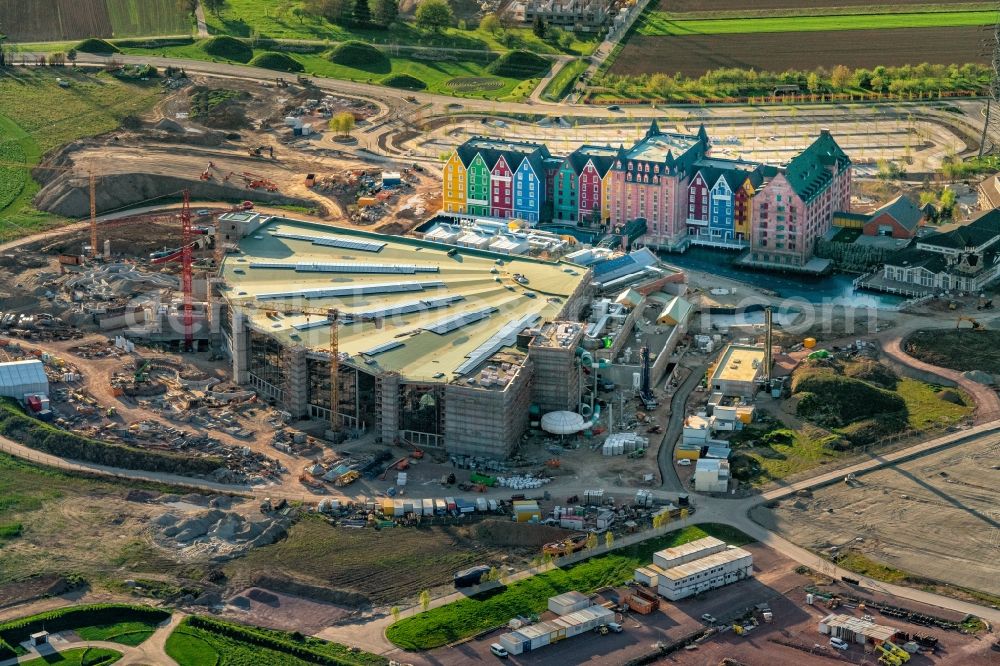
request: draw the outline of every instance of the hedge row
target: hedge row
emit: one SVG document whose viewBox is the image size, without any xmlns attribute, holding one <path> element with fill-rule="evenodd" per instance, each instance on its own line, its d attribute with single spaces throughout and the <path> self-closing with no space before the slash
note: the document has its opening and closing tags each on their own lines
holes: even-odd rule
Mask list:
<svg viewBox="0 0 1000 666">
<path fill-rule="evenodd" d="M 174 46 L 191 45 L 195 41 L 193 37 L 175 37 L 173 38 L 140 38 L 120 39 L 112 40 L 111 43 L 115 46 L 122 48 L 143 48 L 150 49 Z"/>
<path fill-rule="evenodd" d="M 167 611 L 147 606 L 120 604 L 93 604 L 62 608 L 0 624 L 0 658 L 4 653 L 3 644 L 16 645 L 28 639 L 32 633 L 44 630 L 51 632 L 66 631 L 88 626 L 115 624 L 123 622 L 144 622 L 158 624 L 168 619 L 172 614 Z"/>
<path fill-rule="evenodd" d="M 0 433 L 24 445 L 39 451 L 84 462 L 130 469 L 172 473 L 208 475 L 224 465 L 222 459 L 215 456 L 195 456 L 145 450 L 96 440 L 60 429 L 26 415 L 15 401 L 3 397 L 0 401 Z"/>
<path fill-rule="evenodd" d="M 192 627 L 233 639 L 240 642 L 272 650 L 293 656 L 304 661 L 317 664 L 332 666 L 355 666 L 357 662 L 315 652 L 304 646 L 256 631 L 249 627 L 218 621 L 204 616 L 194 615 L 185 619 L 185 623 Z"/>
</svg>

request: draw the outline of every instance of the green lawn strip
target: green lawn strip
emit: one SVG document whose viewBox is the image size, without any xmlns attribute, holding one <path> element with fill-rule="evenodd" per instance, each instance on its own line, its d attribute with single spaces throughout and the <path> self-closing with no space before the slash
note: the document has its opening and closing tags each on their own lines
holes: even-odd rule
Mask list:
<svg viewBox="0 0 1000 666">
<path fill-rule="evenodd" d="M 992 25 L 996 20 L 996 11 L 953 11 L 949 12 L 917 12 L 882 14 L 854 14 L 834 16 L 813 16 L 687 20 L 675 20 L 668 14 L 660 12 L 648 12 L 638 19 L 637 33 L 647 36 L 674 36 L 720 34 L 778 33 L 797 32 L 863 30 L 898 28 L 932 28 Z"/>
<path fill-rule="evenodd" d="M 460 49 L 502 51 L 521 48 L 543 53 L 561 53 L 560 49 L 534 35 L 530 28 L 512 28 L 496 35 L 484 30 L 453 27 L 436 32 L 421 29 L 409 21 L 396 21 L 389 29 L 350 27 L 303 15 L 299 17 L 280 7 L 291 3 L 274 3 L 269 0 L 228 0 L 228 7 L 219 17 L 207 12 L 206 19 L 210 33 L 250 38 L 255 35 L 260 38 L 314 40 L 339 42 L 355 39 L 378 45 L 424 46 Z M 572 54 L 591 54 L 598 44 L 597 37 L 583 38 L 576 35 L 566 52 Z"/>
<path fill-rule="evenodd" d="M 123 655 L 116 651 L 104 648 L 72 648 L 64 651 L 20 663 L 20 666 L 48 666 L 52 665 L 65 666 L 105 666 L 119 661 Z"/>
<path fill-rule="evenodd" d="M 570 92 L 573 88 L 581 74 L 587 69 L 588 63 L 584 60 L 574 60 L 565 64 L 550 81 L 542 92 L 541 97 L 547 101 L 558 102 Z"/>
<path fill-rule="evenodd" d="M 964 404 L 956 404 L 940 398 L 943 388 L 910 378 L 903 377 L 899 381 L 896 390 L 906 403 L 908 411 L 908 422 L 911 427 L 918 430 L 938 428 L 953 424 L 970 415 L 973 410 L 974 400 L 958 387 L 945 389 L 958 395 Z"/>
<path fill-rule="evenodd" d="M 93 625 L 75 630 L 81 639 L 89 641 L 110 641 L 132 646 L 138 645 L 145 641 L 156 629 L 159 623 L 146 621 L 125 621 L 117 623 L 102 625 Z"/>
<path fill-rule="evenodd" d="M 199 616 L 190 616 L 184 620 L 166 640 L 166 654 L 183 666 L 215 666 L 219 664 L 266 666 L 298 666 L 302 664 L 326 664 L 350 666 L 385 666 L 389 660 L 377 655 L 351 649 L 345 646 L 286 632 L 242 625 Z"/>
<path fill-rule="evenodd" d="M 399 647 L 412 650 L 432 649 L 504 624 L 516 615 L 529 615 L 544 612 L 549 597 L 572 590 L 587 593 L 604 586 L 623 584 L 632 578 L 634 569 L 650 563 L 654 552 L 713 534 L 736 545 L 746 544 L 749 540 L 745 535 L 725 526 L 702 525 L 687 528 L 606 554 L 594 557 L 564 568 L 556 569 L 471 597 L 420 613 L 396 622 L 387 629 L 386 637 Z"/>
</svg>

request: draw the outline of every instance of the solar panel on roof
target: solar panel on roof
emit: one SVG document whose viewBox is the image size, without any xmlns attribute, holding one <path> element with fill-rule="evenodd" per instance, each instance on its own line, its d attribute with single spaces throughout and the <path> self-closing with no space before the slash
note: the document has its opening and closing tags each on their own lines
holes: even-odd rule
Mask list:
<svg viewBox="0 0 1000 666">
<path fill-rule="evenodd" d="M 296 291 L 263 293 L 256 296 L 258 300 L 288 299 L 298 297 L 309 299 L 370 294 L 389 293 L 397 293 L 419 291 L 434 287 L 443 287 L 444 283 L 440 281 L 429 281 L 425 282 L 408 282 L 361 284 L 339 287 L 305 289 Z"/>
<path fill-rule="evenodd" d="M 379 252 L 386 244 L 385 242 L 373 241 L 367 241 L 337 236 L 316 236 L 277 231 L 272 233 L 273 236 L 286 239 L 306 241 L 316 245 L 358 250 L 370 252 Z"/>
<path fill-rule="evenodd" d="M 300 323 L 291 325 L 293 329 L 300 331 L 310 330 L 315 328 L 328 326 L 331 322 L 326 319 L 319 320 Z"/>
<path fill-rule="evenodd" d="M 420 328 L 441 335 L 443 335 L 458 329 L 466 325 L 480 321 L 488 317 L 499 309 L 494 307 L 488 307 L 477 310 L 463 313 L 432 322 Z"/>
<path fill-rule="evenodd" d="M 300 262 L 296 264 L 276 262 L 250 262 L 250 269 L 293 269 L 298 272 L 366 273 L 412 274 L 420 272 L 439 272 L 439 266 L 424 266 L 409 264 L 384 264 Z"/>
<path fill-rule="evenodd" d="M 473 369 L 488 357 L 495 353 L 500 349 L 514 343 L 518 332 L 531 325 L 541 318 L 538 313 L 531 313 L 516 320 L 511 320 L 486 341 L 467 355 L 467 360 L 456 368 L 455 373 L 461 375 Z"/>
<path fill-rule="evenodd" d="M 407 314 L 446 307 L 455 302 L 464 300 L 464 296 L 458 295 L 432 299 L 424 299 L 397 304 L 377 309 L 348 313 L 348 315 L 372 317 L 385 317 L 389 316 Z"/>
<path fill-rule="evenodd" d="M 405 346 L 404 343 L 399 341 L 392 341 L 377 346 L 361 352 L 362 355 L 372 356 Z"/>
</svg>

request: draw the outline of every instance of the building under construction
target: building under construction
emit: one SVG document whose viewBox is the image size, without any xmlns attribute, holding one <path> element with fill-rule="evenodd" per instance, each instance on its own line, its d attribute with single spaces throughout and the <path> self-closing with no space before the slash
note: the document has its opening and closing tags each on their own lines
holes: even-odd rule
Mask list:
<svg viewBox="0 0 1000 666">
<path fill-rule="evenodd" d="M 384 442 L 405 441 L 420 447 L 438 447 L 454 453 L 500 458 L 510 456 L 526 430 L 532 403 L 546 410 L 575 408 L 581 397 L 580 324 L 574 322 L 590 298 L 590 270 L 571 263 L 501 255 L 485 251 L 246 213 L 230 213 L 219 218 L 221 237 L 232 251 L 222 262 L 220 285 L 224 309 L 222 339 L 232 358 L 234 378 L 274 401 L 293 416 L 323 419 L 348 432 L 373 431 Z M 331 346 L 337 349 L 336 387 L 332 387 Z M 338 418 L 331 418 L 331 402 L 335 399 Z"/>
</svg>

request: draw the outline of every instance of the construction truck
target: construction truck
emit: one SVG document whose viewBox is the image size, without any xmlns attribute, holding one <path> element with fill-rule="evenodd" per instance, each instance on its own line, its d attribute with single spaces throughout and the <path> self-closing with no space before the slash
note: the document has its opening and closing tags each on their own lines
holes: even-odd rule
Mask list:
<svg viewBox="0 0 1000 666">
<path fill-rule="evenodd" d="M 554 557 L 558 557 L 574 553 L 585 548 L 588 536 L 587 534 L 577 534 L 561 541 L 547 543 L 543 547 L 543 553 Z"/>
<path fill-rule="evenodd" d="M 884 666 L 901 666 L 902 660 L 890 650 L 883 645 L 885 644 L 875 645 L 876 654 L 879 654 L 878 662 Z"/>
<path fill-rule="evenodd" d="M 899 659 L 901 663 L 905 663 L 909 661 L 911 657 L 911 655 L 900 647 L 889 641 L 883 641 L 882 646 L 888 650 Z"/>
</svg>

